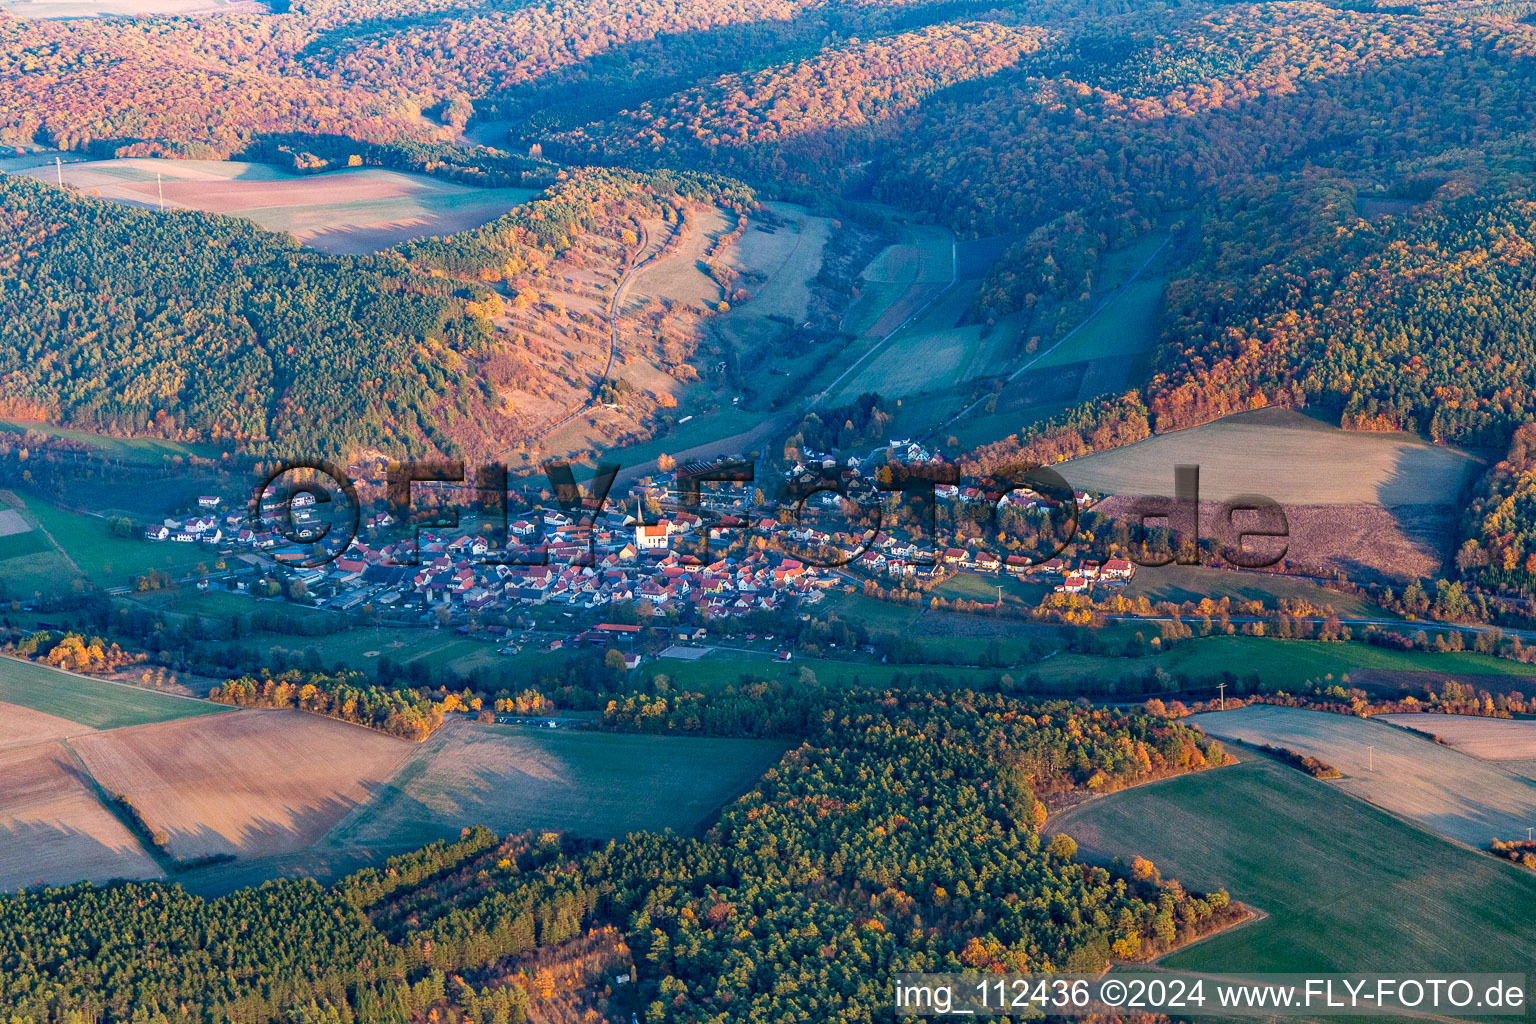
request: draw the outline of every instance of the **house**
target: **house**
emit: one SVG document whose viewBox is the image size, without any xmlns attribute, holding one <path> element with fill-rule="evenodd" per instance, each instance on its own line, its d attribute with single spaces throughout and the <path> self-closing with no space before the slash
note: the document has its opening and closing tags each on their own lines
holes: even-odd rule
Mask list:
<svg viewBox="0 0 1536 1024">
<path fill-rule="evenodd" d="M 1083 577 L 1076 575 L 1069 575 L 1064 580 L 1058 591 L 1068 593 L 1080 593 L 1086 591 L 1089 585 L 1088 581 Z"/>
<path fill-rule="evenodd" d="M 1107 579 L 1128 580 L 1134 576 L 1135 566 L 1128 560 L 1117 558 L 1111 558 L 1104 563 L 1100 571 L 1100 576 Z"/>
<path fill-rule="evenodd" d="M 1000 563 L 996 556 L 985 552 L 977 552 L 974 557 L 974 563 L 976 568 L 983 571 L 996 571 L 999 567 Z"/>
<path fill-rule="evenodd" d="M 197 503 L 200 508 L 210 509 L 217 508 L 220 503 L 220 498 L 216 496 L 211 496 L 205 495 L 197 497 Z"/>
<path fill-rule="evenodd" d="M 164 524 L 148 526 L 145 529 L 145 539 L 154 542 L 161 542 L 165 541 L 170 537 L 171 531 Z"/>
</svg>

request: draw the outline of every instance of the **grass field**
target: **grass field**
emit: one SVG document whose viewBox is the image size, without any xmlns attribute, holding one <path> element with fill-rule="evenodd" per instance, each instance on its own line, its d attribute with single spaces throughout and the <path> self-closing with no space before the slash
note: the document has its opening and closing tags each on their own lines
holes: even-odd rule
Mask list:
<svg viewBox="0 0 1536 1024">
<path fill-rule="evenodd" d="M 1276 745 L 1318 758 L 1337 768 L 1344 777 L 1331 785 L 1455 841 L 1481 848 L 1493 837 L 1511 837 L 1536 822 L 1536 787 L 1492 764 L 1384 722 L 1289 707 L 1251 705 L 1240 709 L 1192 716 L 1189 721 L 1215 736 L 1256 744 Z"/>
<path fill-rule="evenodd" d="M 188 575 L 199 563 L 211 568 L 218 555 L 197 545 L 147 542 L 140 537 L 120 537 L 109 532 L 105 519 L 71 512 L 26 495 L 22 500 L 26 514 L 48 537 L 70 566 L 95 585 L 105 587 L 124 585 L 152 570 L 167 572 L 174 576 Z M 50 582 L 55 589 L 64 581 L 54 577 Z"/>
<path fill-rule="evenodd" d="M 1195 602 L 1207 596 L 1216 601 L 1225 596 L 1234 601 L 1262 600 L 1268 608 L 1277 607 L 1278 599 L 1305 600 L 1316 606 L 1331 605 L 1342 618 L 1389 618 L 1394 616 L 1357 597 L 1329 590 L 1311 581 L 1292 577 L 1231 571 L 1201 566 L 1183 566 L 1174 564 L 1160 567 L 1141 567 L 1124 591 L 1129 596 L 1144 596 L 1153 601 Z"/>
<path fill-rule="evenodd" d="M 882 249 L 861 272 L 857 297 L 845 315 L 842 327 L 845 334 L 874 338 L 883 337 L 899 325 L 951 280 L 954 267 L 950 234 L 937 226 L 901 222 L 902 241 Z"/>
<path fill-rule="evenodd" d="M 0 658 L 0 702 L 17 705 L 96 729 L 104 730 L 218 713 L 225 710 L 217 705 L 158 693 L 140 688 L 71 675 L 44 666 L 9 658 Z"/>
<path fill-rule="evenodd" d="M 722 298 L 720 285 L 701 268 L 701 263 L 720 237 L 733 228 L 735 217 L 717 207 L 694 212 L 689 219 L 689 232 L 670 251 L 653 259 L 634 275 L 624 297 L 624 312 L 634 312 L 654 300 L 711 308 Z M 658 221 L 648 225 L 653 238 L 664 238 L 669 228 Z"/>
<path fill-rule="evenodd" d="M 239 710 L 211 719 L 176 721 L 92 735 L 72 741 L 81 758 L 105 791 L 127 795 L 151 829 L 167 831 L 171 855 L 183 860 L 221 854 L 256 857 L 295 851 L 309 846 L 341 818 L 384 785 L 411 753 L 412 744 L 361 727 L 293 710 Z"/>
<path fill-rule="evenodd" d="M 1215 636 L 1181 642 L 1166 653 L 1132 658 L 1107 658 L 1064 651 L 1041 663 L 1024 667 L 1046 681 L 1059 682 L 1080 679 L 1114 680 L 1128 675 L 1141 676 L 1156 667 L 1196 677 L 1211 677 L 1227 671 L 1242 677 L 1257 675 L 1261 681 L 1278 686 L 1296 687 L 1306 680 L 1319 680 L 1331 674 L 1336 681 L 1355 669 L 1378 669 L 1483 674 L 1510 677 L 1516 686 L 1536 674 L 1532 666 L 1470 652 L 1442 654 L 1394 650 L 1357 643 L 1337 643 L 1240 636 Z M 1147 623 L 1142 631 L 1149 637 L 1158 635 L 1155 623 Z"/>
<path fill-rule="evenodd" d="M 1275 972 L 1290 971 L 1400 971 L 1408 969 L 1505 971 L 1536 959 L 1536 934 L 1529 926 L 1530 909 L 1536 906 L 1536 875 L 1451 844 L 1274 761 L 1258 760 L 1137 788 L 1087 802 L 1061 815 L 1046 828 L 1074 836 L 1087 856 L 1148 856 L 1169 876 L 1199 891 L 1221 887 L 1270 916 L 1168 956 L 1162 964 L 1183 970 Z"/>
<path fill-rule="evenodd" d="M 224 450 L 212 444 L 192 444 L 155 438 L 120 438 L 32 421 L 18 421 L 0 420 L 0 431 L 15 433 L 33 431 L 78 442 L 98 450 L 115 459 L 157 465 L 169 458 L 185 458 L 189 456 L 217 459 Z"/>
<path fill-rule="evenodd" d="M 121 821 L 102 804 L 68 749 L 58 742 L 0 753 L 0 891 L 41 884 L 64 885 L 87 879 L 98 883 L 118 879 L 145 879 L 161 877 L 159 868 Z"/>
<path fill-rule="evenodd" d="M 1288 410 L 1270 409 L 1235 415 L 1201 426 L 1158 435 L 1138 443 L 1068 461 L 1055 468 L 1075 487 L 1113 494 L 1171 495 L 1174 465 L 1199 464 L 1201 499 L 1220 501 L 1241 494 L 1263 494 L 1285 505 L 1352 504 L 1411 505 L 1455 502 L 1468 475 L 1481 467 L 1472 455 L 1405 435 L 1347 432 Z"/>
<path fill-rule="evenodd" d="M 372 671 L 380 658 L 387 657 L 399 665 L 429 657 L 435 662 L 464 674 L 474 669 L 504 665 L 508 659 L 497 654 L 497 642 L 461 636 L 456 631 L 389 627 L 361 627 L 320 636 L 261 632 L 239 639 L 238 644 L 248 647 L 253 645 L 300 656 L 313 649 L 318 650 L 325 664 L 340 663 L 362 671 Z"/>
<path fill-rule="evenodd" d="M 1460 715 L 1420 714 L 1379 715 L 1381 720 L 1438 738 L 1457 750 L 1480 759 L 1492 761 L 1523 761 L 1536 759 L 1536 720 L 1509 720 Z"/>
<path fill-rule="evenodd" d="M 480 823 L 502 832 L 530 829 L 558 829 L 580 837 L 609 838 L 637 830 L 692 830 L 758 779 L 784 752 L 785 744 L 772 741 L 655 737 L 478 725 L 462 721 L 445 727 L 419 748 L 411 760 L 375 799 L 345 819 L 324 842 L 331 846 L 414 847 L 434 839 L 455 836 L 463 827 Z"/>
<path fill-rule="evenodd" d="M 1133 281 L 1108 305 L 1073 335 L 1034 364 L 1038 369 L 1081 361 L 1114 360 L 1124 362 L 1131 356 L 1149 351 L 1156 342 L 1157 312 L 1165 282 L 1163 278 L 1142 276 Z"/>
<path fill-rule="evenodd" d="M 163 190 L 165 206 L 245 217 L 268 230 L 291 233 L 312 247 L 334 253 L 377 252 L 413 238 L 462 232 L 495 219 L 535 195 L 535 190 L 510 188 L 482 189 L 423 176 L 373 168 L 342 170 L 300 177 L 266 165 L 236 162 L 163 160 L 137 158 L 67 164 L 62 171 L 64 182 L 101 198 L 141 206 L 157 207 Z M 25 172 L 44 180 L 55 180 L 55 169 L 46 166 Z"/>
</svg>

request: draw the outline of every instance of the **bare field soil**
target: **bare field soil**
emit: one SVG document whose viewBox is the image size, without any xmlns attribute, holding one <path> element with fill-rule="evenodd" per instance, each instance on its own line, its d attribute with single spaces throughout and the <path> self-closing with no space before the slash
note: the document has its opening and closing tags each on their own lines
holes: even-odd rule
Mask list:
<svg viewBox="0 0 1536 1024">
<path fill-rule="evenodd" d="M 1417 713 L 1378 716 L 1382 720 L 1438 738 L 1461 752 L 1488 761 L 1523 761 L 1536 759 L 1536 720 L 1514 720 L 1486 718 L 1473 716 Z"/>
<path fill-rule="evenodd" d="M 33 528 L 17 510 L 7 508 L 0 511 L 0 537 L 4 537 L 29 533 Z"/>
<path fill-rule="evenodd" d="M 1459 506 L 1450 504 L 1384 506 L 1376 504 L 1342 504 L 1302 505 L 1283 503 L 1287 526 L 1286 557 L 1290 565 L 1322 570 L 1338 569 L 1354 580 L 1397 580 L 1430 578 L 1442 572 L 1454 541 L 1453 534 Z M 1199 512 L 1201 537 L 1216 537 L 1221 502 L 1202 501 Z M 1095 506 L 1095 511 L 1107 516 L 1130 518 L 1135 498 L 1111 496 Z M 1254 538 L 1245 543 L 1249 551 L 1266 551 L 1271 541 Z M 1173 495 L 1172 470 L 1170 466 L 1165 494 Z M 1077 478 L 1069 473 L 1065 479 L 1077 486 Z M 1203 473 L 1201 495 L 1207 493 Z"/>
<path fill-rule="evenodd" d="M 61 738 L 89 733 L 95 730 L 64 718 L 38 711 L 19 705 L 0 702 L 0 751 L 15 747 L 30 746 Z"/>
<path fill-rule="evenodd" d="M 316 175 L 293 175 L 271 166 L 238 162 L 125 159 L 65 164 L 61 173 L 65 182 L 101 198 L 146 207 L 169 206 L 244 217 L 271 231 L 290 232 L 311 247 L 332 253 L 355 254 L 379 251 L 413 238 L 456 233 L 484 224 L 532 197 L 533 189 L 482 189 L 427 177 L 373 168 L 340 170 Z M 43 180 L 55 180 L 56 169 L 45 165 L 25 172 Z"/>
<path fill-rule="evenodd" d="M 610 838 L 638 830 L 692 830 L 725 803 L 751 786 L 783 754 L 785 744 L 769 741 L 645 736 L 493 726 L 458 721 L 447 725 L 418 749 L 410 762 L 372 802 L 352 814 L 327 837 L 324 845 L 339 847 L 412 847 L 440 838 L 456 836 L 463 827 L 482 823 L 499 832 L 552 828 L 587 838 Z"/>
<path fill-rule="evenodd" d="M 99 801 L 91 784 L 62 743 L 53 743 L 0 753 L 0 877 L 0 891 L 43 884 L 67 884 L 82 880 L 145 879 L 162 877 L 159 868 L 124 825 Z"/>
<path fill-rule="evenodd" d="M 179 860 L 222 854 L 253 858 L 307 847 L 387 780 L 412 752 L 411 744 L 363 728 L 294 710 L 241 710 L 205 719 L 171 722 L 98 734 L 74 741 L 80 756 L 105 791 L 127 795 L 151 829 L 163 829 L 170 835 L 169 850 Z"/>
<path fill-rule="evenodd" d="M 1344 776 L 1333 786 L 1453 840 L 1481 849 L 1491 838 L 1523 835 L 1526 827 L 1536 821 L 1536 785 L 1489 763 L 1379 721 L 1301 709 L 1253 704 L 1237 710 L 1194 715 L 1188 720 L 1213 736 L 1254 744 L 1273 744 L 1316 757 L 1336 767 Z"/>
<path fill-rule="evenodd" d="M 1121 495 L 1171 495 L 1176 464 L 1200 465 L 1201 497 L 1220 502 L 1240 494 L 1263 494 L 1285 505 L 1377 504 L 1389 506 L 1455 503 L 1468 476 L 1482 466 L 1473 455 L 1451 448 L 1432 445 L 1407 435 L 1347 432 L 1288 410 L 1270 409 L 1226 417 L 1208 424 L 1154 436 L 1142 442 L 1068 461 L 1055 467 L 1075 487 Z"/>
</svg>

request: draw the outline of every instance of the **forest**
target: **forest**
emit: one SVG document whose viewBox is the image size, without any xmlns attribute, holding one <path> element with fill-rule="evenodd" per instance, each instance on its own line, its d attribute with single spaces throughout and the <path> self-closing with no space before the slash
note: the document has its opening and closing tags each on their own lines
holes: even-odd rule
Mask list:
<svg viewBox="0 0 1536 1024">
<path fill-rule="evenodd" d="M 413 243 L 381 256 L 322 255 L 242 220 L 184 211 L 157 214 L 99 202 L 19 176 L 0 178 L 0 217 L 7 227 L 0 242 L 0 300 L 9 312 L 0 334 L 0 413 L 115 434 L 223 443 L 257 456 L 345 457 L 369 450 L 410 455 L 497 451 L 526 430 L 494 370 L 517 341 L 496 332 L 489 320 L 502 306 L 486 283 L 536 276 L 586 231 L 618 232 L 630 219 L 717 203 L 743 208 L 753 202 L 751 192 L 728 179 L 663 172 L 649 174 L 597 171 L 561 176 L 542 196 L 471 233 Z M 519 386 L 529 386 L 551 371 L 523 362 Z M 484 173 L 507 173 L 493 157 Z"/>
<path fill-rule="evenodd" d="M 1221 891 L 1197 895 L 1151 871 L 1083 864 L 1069 838 L 1043 836 L 1044 801 L 1073 792 L 1221 765 L 1226 753 L 1204 734 L 1148 713 L 1022 701 L 995 694 L 859 691 L 824 694 L 825 711 L 803 726 L 800 743 L 701 838 L 644 834 L 602 844 L 572 842 L 551 833 L 497 838 L 480 828 L 323 888 L 310 881 L 279 881 L 212 902 L 151 882 L 41 890 L 0 897 L 0 1000 L 15 1022 L 140 1021 L 523 1021 L 537 992 L 517 980 L 530 955 L 574 945 L 594 930 L 614 929 L 631 951 L 638 1011 L 649 1022 L 708 1020 L 867 1019 L 884 1015 L 892 971 L 1097 969 L 1110 959 L 1140 961 L 1246 914 Z"/>
</svg>

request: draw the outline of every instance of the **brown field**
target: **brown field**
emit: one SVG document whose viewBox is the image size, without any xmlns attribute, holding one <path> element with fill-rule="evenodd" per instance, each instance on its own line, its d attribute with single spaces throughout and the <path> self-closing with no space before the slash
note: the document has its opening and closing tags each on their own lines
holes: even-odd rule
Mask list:
<svg viewBox="0 0 1536 1024">
<path fill-rule="evenodd" d="M 1263 494 L 1285 505 L 1345 505 L 1368 504 L 1390 506 L 1455 503 L 1468 476 L 1482 465 L 1473 455 L 1452 448 L 1432 445 L 1407 435 L 1347 432 L 1285 409 L 1269 409 L 1235 415 L 1198 427 L 1157 435 L 1139 443 L 1068 461 L 1055 467 L 1073 486 L 1111 494 L 1169 495 L 1172 491 L 1175 464 L 1199 464 L 1201 497 L 1220 502 L 1239 494 Z"/>
<path fill-rule="evenodd" d="M 1536 822 L 1536 788 L 1529 780 L 1489 763 L 1383 722 L 1288 707 L 1252 705 L 1237 710 L 1195 715 L 1188 720 L 1214 736 L 1254 744 L 1272 744 L 1317 757 L 1337 768 L 1344 777 L 1332 784 L 1356 797 L 1450 839 L 1477 848 L 1485 847 L 1490 838 L 1524 835 L 1526 827 Z"/>
<path fill-rule="evenodd" d="M 1523 761 L 1536 759 L 1536 721 L 1495 719 L 1461 715 L 1419 714 L 1379 715 L 1382 720 L 1436 737 L 1463 753 L 1488 761 Z"/>
<path fill-rule="evenodd" d="M 1285 554 L 1290 565 L 1307 569 L 1338 570 L 1355 581 L 1420 579 L 1440 575 L 1449 556 L 1458 506 L 1450 503 L 1409 505 L 1349 504 L 1302 505 L 1283 503 L 1289 533 Z M 1199 506 L 1201 537 L 1216 537 L 1221 502 L 1203 500 Z M 1136 499 L 1132 497 L 1110 496 L 1094 507 L 1096 512 L 1109 516 L 1127 516 Z M 1255 539 L 1248 542 L 1252 551 L 1269 542 Z M 1169 467 L 1167 493 L 1172 494 L 1172 471 Z M 1202 495 L 1207 494 L 1202 473 Z M 1077 479 L 1066 476 L 1075 486 Z"/>
<path fill-rule="evenodd" d="M 158 207 L 162 193 L 166 206 L 241 216 L 269 230 L 290 233 L 308 245 L 331 253 L 354 254 L 379 251 L 413 238 L 462 232 L 502 215 L 534 194 L 528 189 L 482 189 L 428 177 L 372 168 L 339 170 L 317 175 L 292 175 L 272 166 L 238 162 L 135 159 L 66 163 L 61 171 L 64 182 L 100 198 L 146 207 Z M 46 181 L 55 181 L 56 169 L 46 165 L 23 172 Z"/>
<path fill-rule="evenodd" d="M 42 884 L 67 884 L 82 880 L 101 882 L 119 878 L 142 879 L 162 877 L 159 868 L 122 823 L 100 802 L 90 782 L 62 743 L 52 743 L 0 753 L 0 851 L 0 891 Z"/>
<path fill-rule="evenodd" d="M 0 750 L 25 746 L 31 746 L 62 738 L 90 733 L 95 730 L 63 718 L 14 704 L 0 702 Z"/>
<path fill-rule="evenodd" d="M 360 727 L 292 710 L 244 710 L 213 716 L 103 732 L 75 741 L 81 758 L 106 792 L 126 794 L 151 828 L 168 832 L 170 853 L 179 860 L 221 854 L 251 857 L 294 851 L 309 845 L 386 781 L 411 753 L 412 745 Z"/>
</svg>

